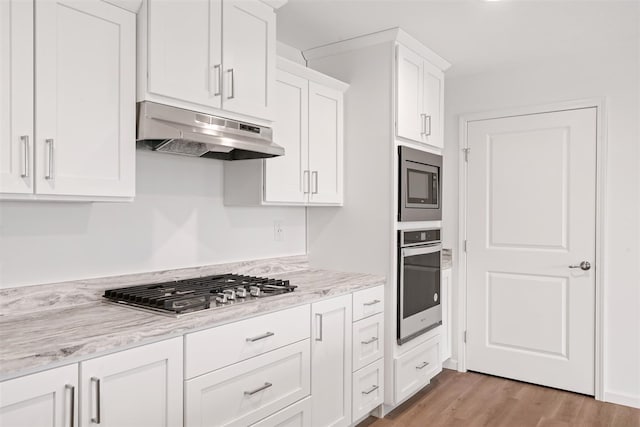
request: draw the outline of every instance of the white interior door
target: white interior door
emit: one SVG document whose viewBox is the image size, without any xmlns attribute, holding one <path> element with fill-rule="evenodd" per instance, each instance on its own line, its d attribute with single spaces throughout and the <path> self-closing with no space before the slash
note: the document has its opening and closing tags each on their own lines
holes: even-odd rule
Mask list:
<svg viewBox="0 0 640 427">
<path fill-rule="evenodd" d="M 469 145 L 467 227 L 468 248 L 467 267 L 467 369 L 592 395 L 594 391 L 595 280 L 596 180 L 596 108 L 580 109 L 469 122 L 467 132 Z M 584 261 L 591 264 L 591 269 L 569 268 Z"/>
<path fill-rule="evenodd" d="M 273 127 L 274 142 L 285 148 L 285 155 L 265 160 L 265 202 L 284 202 L 303 203 L 307 201 L 309 189 L 308 150 L 308 80 L 302 78 L 281 70 L 277 70 L 276 93 L 276 118 Z"/>
</svg>

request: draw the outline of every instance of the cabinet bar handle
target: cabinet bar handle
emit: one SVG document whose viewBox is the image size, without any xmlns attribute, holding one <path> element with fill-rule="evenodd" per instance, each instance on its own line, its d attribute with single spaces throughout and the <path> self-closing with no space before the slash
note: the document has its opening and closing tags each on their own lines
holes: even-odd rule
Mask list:
<svg viewBox="0 0 640 427">
<path fill-rule="evenodd" d="M 363 394 L 367 395 L 370 394 L 379 388 L 379 386 L 378 385 L 374 385 L 367 391 L 362 391 L 362 395 Z"/>
<path fill-rule="evenodd" d="M 212 85 L 214 90 L 213 96 L 220 96 L 221 94 L 221 64 L 217 64 L 210 68 L 209 80 L 210 87 L 210 92 L 211 90 Z M 211 84 L 212 74 L 216 75 L 215 76 L 215 82 L 213 85 Z"/>
<path fill-rule="evenodd" d="M 23 145 L 23 171 L 21 175 L 22 179 L 23 178 L 29 177 L 29 163 L 30 165 L 29 158 L 29 137 L 28 135 L 24 135 L 19 137 Z"/>
<path fill-rule="evenodd" d="M 370 339 L 365 341 L 361 341 L 361 344 L 370 344 L 379 340 L 378 339 L 377 337 L 373 337 L 371 338 Z"/>
<path fill-rule="evenodd" d="M 420 134 L 423 135 L 427 134 L 426 133 L 426 123 L 425 119 L 426 115 L 425 113 L 421 113 L 420 115 L 421 125 L 421 130 Z"/>
<path fill-rule="evenodd" d="M 101 383 L 99 378 L 95 377 L 91 377 L 90 382 L 95 385 L 96 395 L 96 417 L 91 417 L 91 422 L 96 424 L 100 424 L 101 420 L 101 408 L 100 404 L 101 400 Z"/>
<path fill-rule="evenodd" d="M 275 335 L 275 333 L 271 332 L 267 332 L 263 334 L 255 337 L 247 338 L 246 339 L 247 342 L 253 342 L 261 340 Z"/>
<path fill-rule="evenodd" d="M 74 427 L 75 423 L 74 417 L 75 407 L 75 386 L 66 383 L 65 388 L 66 390 L 70 390 L 70 424 L 69 422 L 70 427 Z"/>
<path fill-rule="evenodd" d="M 303 173 L 303 192 L 304 194 L 308 194 L 310 191 L 309 172 L 309 170 L 305 170 Z"/>
<path fill-rule="evenodd" d="M 425 134 L 426 136 L 430 136 L 431 134 L 431 116 L 429 115 L 425 115 Z M 427 125 L 428 122 L 428 127 Z"/>
<path fill-rule="evenodd" d="M 272 387 L 273 384 L 268 382 L 265 382 L 263 386 L 257 388 L 257 389 L 250 391 L 245 391 L 244 394 L 246 396 L 250 396 L 255 394 L 268 388 Z"/>
<path fill-rule="evenodd" d="M 227 70 L 230 76 L 230 93 L 227 97 L 227 99 L 232 99 L 235 97 L 235 93 L 234 74 L 234 70 L 235 69 L 231 68 Z"/>
<path fill-rule="evenodd" d="M 44 179 L 51 180 L 53 179 L 54 169 L 54 139 L 46 139 L 45 142 L 48 146 L 48 168 L 47 172 Z"/>
<path fill-rule="evenodd" d="M 424 368 L 430 364 L 427 362 L 423 362 L 422 365 L 418 366 L 415 366 L 417 367 L 415 368 L 420 370 Z"/>
<path fill-rule="evenodd" d="M 369 302 L 363 303 L 363 306 L 369 306 L 377 304 L 381 302 L 380 300 L 376 299 L 374 300 Z"/>
<path fill-rule="evenodd" d="M 322 341 L 323 339 L 323 316 L 320 312 L 316 314 L 318 329 L 318 333 L 315 339 L 317 341 Z"/>
<path fill-rule="evenodd" d="M 312 182 L 314 183 L 313 185 L 314 189 L 312 192 L 312 194 L 317 194 L 318 192 L 318 171 L 312 171 L 311 174 Z M 314 177 L 315 175 L 315 180 L 313 179 Z"/>
</svg>

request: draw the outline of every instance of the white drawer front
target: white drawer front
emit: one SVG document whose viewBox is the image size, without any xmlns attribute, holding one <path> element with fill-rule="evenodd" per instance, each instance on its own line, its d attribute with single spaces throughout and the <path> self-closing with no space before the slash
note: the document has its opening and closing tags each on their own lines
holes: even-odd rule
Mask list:
<svg viewBox="0 0 640 427">
<path fill-rule="evenodd" d="M 429 383 L 431 378 L 441 370 L 440 351 L 440 338 L 439 335 L 416 347 L 405 354 L 394 360 L 395 378 L 395 403 L 399 403 Z"/>
<path fill-rule="evenodd" d="M 296 343 L 199 377 L 185 381 L 185 425 L 191 427 L 220 426 L 247 426 L 270 415 L 310 394 L 310 340 L 306 340 Z"/>
<path fill-rule="evenodd" d="M 284 346 L 310 337 L 310 305 L 305 305 L 248 319 L 190 334 L 185 335 L 185 378 L 191 378 L 250 358 Z"/>
<path fill-rule="evenodd" d="M 309 397 L 289 406 L 282 410 L 256 423 L 251 425 L 251 427 L 307 427 L 311 426 L 311 397 Z"/>
<path fill-rule="evenodd" d="M 382 404 L 384 393 L 383 387 L 384 381 L 384 360 L 381 359 L 359 370 L 353 374 L 353 388 L 352 403 L 353 407 L 352 414 L 352 422 L 355 422 L 369 413 L 373 409 Z"/>
<path fill-rule="evenodd" d="M 384 353 L 384 315 L 381 313 L 358 321 L 353 324 L 353 349 L 352 353 L 353 357 L 353 370 L 355 371 L 383 357 Z"/>
<path fill-rule="evenodd" d="M 380 286 L 373 288 L 364 290 L 353 293 L 353 322 L 364 318 L 384 311 L 384 286 Z"/>
</svg>

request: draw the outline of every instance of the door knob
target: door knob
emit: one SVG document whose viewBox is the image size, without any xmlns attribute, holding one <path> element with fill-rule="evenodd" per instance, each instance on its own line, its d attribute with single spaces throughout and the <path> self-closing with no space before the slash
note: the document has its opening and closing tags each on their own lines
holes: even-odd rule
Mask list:
<svg viewBox="0 0 640 427">
<path fill-rule="evenodd" d="M 585 271 L 590 270 L 591 266 L 591 264 L 587 261 L 582 261 L 580 264 L 576 265 L 570 265 L 569 268 L 579 268 Z"/>
</svg>

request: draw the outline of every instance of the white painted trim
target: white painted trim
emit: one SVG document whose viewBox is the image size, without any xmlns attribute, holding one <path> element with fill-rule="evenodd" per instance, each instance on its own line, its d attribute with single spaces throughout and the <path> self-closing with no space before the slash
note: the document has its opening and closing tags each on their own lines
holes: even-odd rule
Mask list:
<svg viewBox="0 0 640 427">
<path fill-rule="evenodd" d="M 136 14 L 138 13 L 142 5 L 142 0 L 101 0 L 107 3 L 109 3 L 115 6 Z"/>
<path fill-rule="evenodd" d="M 264 3 L 271 7 L 275 10 L 280 8 L 285 5 L 288 1 L 289 0 L 260 0 Z"/>
<path fill-rule="evenodd" d="M 640 396 L 621 393 L 615 392 L 611 392 L 607 391 L 604 392 L 603 401 L 616 404 L 632 407 L 640 409 Z"/>
<path fill-rule="evenodd" d="M 446 360 L 445 360 L 442 365 L 444 369 L 454 370 L 458 370 L 458 361 L 454 359 L 450 358 Z"/>
<path fill-rule="evenodd" d="M 324 45 L 303 51 L 303 53 L 307 61 L 317 58 L 341 54 L 350 51 L 388 42 L 397 42 L 406 46 L 443 71 L 449 68 L 451 64 L 432 50 L 428 48 L 416 39 L 398 27 L 392 28 Z"/>
<path fill-rule="evenodd" d="M 459 162 L 459 246 L 461 255 L 458 267 L 458 325 L 465 325 L 458 331 L 458 371 L 466 372 L 466 346 L 463 340 L 463 332 L 466 328 L 467 298 L 467 255 L 463 249 L 466 236 L 467 202 L 467 168 L 461 150 L 468 147 L 467 130 L 468 123 L 475 121 L 587 108 L 597 108 L 596 148 L 597 152 L 596 217 L 596 259 L 595 296 L 596 300 L 595 313 L 595 399 L 609 401 L 607 396 L 637 403 L 637 397 L 605 392 L 604 387 L 605 346 L 606 340 L 605 329 L 605 302 L 604 283 L 607 266 L 605 253 L 606 211 L 607 134 L 606 121 L 605 98 L 590 98 L 592 99 L 575 100 L 545 105 L 522 107 L 461 115 L 459 125 L 459 139 L 460 143 Z"/>
<path fill-rule="evenodd" d="M 339 91 L 344 93 L 349 88 L 349 84 L 341 81 L 332 77 L 283 57 L 279 56 L 278 55 L 276 65 L 277 69 L 290 73 L 302 78 L 319 84 Z"/>
</svg>

